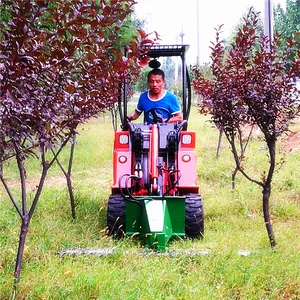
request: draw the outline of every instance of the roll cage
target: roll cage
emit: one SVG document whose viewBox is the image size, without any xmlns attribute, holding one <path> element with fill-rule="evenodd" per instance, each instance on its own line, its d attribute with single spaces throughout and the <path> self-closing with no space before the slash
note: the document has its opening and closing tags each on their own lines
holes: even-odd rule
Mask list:
<svg viewBox="0 0 300 300">
<path fill-rule="evenodd" d="M 181 98 L 182 107 L 183 119 L 188 121 L 190 113 L 191 103 L 191 84 L 188 70 L 186 62 L 186 53 L 189 48 L 189 45 L 152 45 L 151 48 L 146 50 L 146 54 L 149 58 L 156 59 L 163 57 L 180 57 L 181 59 L 182 88 L 182 100 Z M 124 83 L 121 88 L 121 94 L 118 100 L 118 106 L 119 112 L 122 128 L 125 126 L 126 122 L 127 111 L 128 97 L 128 90 L 129 86 Z M 127 56 L 127 51 L 125 47 L 125 56 Z"/>
</svg>

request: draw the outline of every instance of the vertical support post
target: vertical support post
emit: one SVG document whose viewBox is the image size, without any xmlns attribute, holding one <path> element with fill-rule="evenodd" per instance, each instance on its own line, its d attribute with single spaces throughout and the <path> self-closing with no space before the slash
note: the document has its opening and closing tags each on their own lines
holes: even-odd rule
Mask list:
<svg viewBox="0 0 300 300">
<path fill-rule="evenodd" d="M 153 124 L 152 127 L 150 142 L 150 147 L 149 151 L 150 157 L 150 164 L 151 182 L 152 186 L 151 189 L 154 194 L 157 194 L 158 188 L 158 169 L 157 165 L 158 159 L 158 150 L 159 146 L 158 141 L 158 128 L 157 124 Z"/>
<path fill-rule="evenodd" d="M 128 86 L 126 82 L 126 80 L 124 77 L 124 83 L 119 85 L 120 96 L 119 94 L 118 101 L 118 108 L 122 127 L 124 126 L 126 122 L 127 110 L 127 102 Z M 127 47 L 124 47 L 124 56 L 127 57 L 128 55 L 128 51 Z M 122 86 L 123 84 L 123 92 L 122 90 Z"/>
<path fill-rule="evenodd" d="M 182 97 L 183 119 L 186 120 L 187 118 L 187 106 L 186 99 L 187 93 L 186 88 L 187 76 L 186 72 L 187 72 L 186 64 L 185 53 L 185 48 L 181 56 L 182 62 L 182 79 L 183 77 L 182 83 L 183 81 L 182 88 Z"/>
</svg>

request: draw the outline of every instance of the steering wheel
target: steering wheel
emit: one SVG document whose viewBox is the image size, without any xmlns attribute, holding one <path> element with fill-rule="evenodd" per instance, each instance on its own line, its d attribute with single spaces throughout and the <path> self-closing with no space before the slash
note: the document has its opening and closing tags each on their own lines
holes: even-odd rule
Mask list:
<svg viewBox="0 0 300 300">
<path fill-rule="evenodd" d="M 166 123 L 169 121 L 172 116 L 171 112 L 167 109 L 162 107 L 155 107 L 157 108 L 152 108 L 144 112 L 145 118 L 146 121 L 151 124 L 158 123 Z M 167 114 L 167 117 L 165 121 L 162 119 L 164 119 L 162 115 Z"/>
</svg>

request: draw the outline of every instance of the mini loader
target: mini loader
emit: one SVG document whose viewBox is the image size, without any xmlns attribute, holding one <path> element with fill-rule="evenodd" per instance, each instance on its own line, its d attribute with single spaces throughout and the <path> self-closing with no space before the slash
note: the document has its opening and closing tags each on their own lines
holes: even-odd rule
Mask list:
<svg viewBox="0 0 300 300">
<path fill-rule="evenodd" d="M 191 102 L 191 88 L 185 58 L 188 45 L 153 45 L 147 53 L 150 60 L 149 66 L 157 65 L 157 58 L 172 56 L 180 56 L 182 65 L 182 82 L 183 94 L 181 104 L 184 121 L 175 123 L 162 122 L 162 111 L 166 111 L 170 120 L 171 114 L 166 109 L 162 108 L 151 109 L 144 113 L 145 123 L 126 123 L 127 109 L 127 86 L 122 87 L 123 93 L 119 100 L 119 110 L 122 126 L 122 130 L 115 132 L 113 159 L 113 182 L 110 196 L 108 200 L 107 217 L 108 234 L 117 237 L 138 235 L 144 239 L 147 246 L 158 251 L 165 251 L 169 240 L 173 237 L 189 237 L 194 238 L 203 236 L 204 230 L 203 207 L 198 185 L 196 183 L 196 167 L 197 163 L 195 154 L 196 136 L 195 131 L 187 131 Z"/>
</svg>

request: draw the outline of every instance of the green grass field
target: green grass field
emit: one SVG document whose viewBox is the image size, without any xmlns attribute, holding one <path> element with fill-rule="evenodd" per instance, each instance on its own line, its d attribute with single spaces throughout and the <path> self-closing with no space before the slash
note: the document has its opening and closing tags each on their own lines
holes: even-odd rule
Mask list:
<svg viewBox="0 0 300 300">
<path fill-rule="evenodd" d="M 16 295 L 17 299 L 200 299 L 300 299 L 300 171 L 299 166 L 300 152 L 287 153 L 284 157 L 285 163 L 275 174 L 271 199 L 271 211 L 277 246 L 275 251 L 271 251 L 262 215 L 262 197 L 260 188 L 239 175 L 236 179 L 236 190 L 231 190 L 231 175 L 234 165 L 227 141 L 223 138 L 220 158 L 216 158 L 218 133 L 206 117 L 200 115 L 193 109 L 189 127 L 197 132 L 198 180 L 204 203 L 205 215 L 205 235 L 202 240 L 174 239 L 169 244 L 169 250 L 178 254 L 158 255 L 146 252 L 138 239 L 113 240 L 105 236 L 106 218 L 106 204 L 112 179 L 112 163 L 113 129 L 108 119 L 94 119 L 80 127 L 75 152 L 73 171 L 73 181 L 76 203 L 77 220 L 72 220 L 65 178 L 56 165 L 50 171 L 41 197 L 31 223 L 25 249 L 21 276 Z M 0 299 L 9 299 L 13 289 L 13 276 L 20 226 L 20 220 L 1 185 L 0 190 Z M 267 161 L 266 150 L 260 137 L 252 140 L 246 165 L 252 175 L 259 179 Z M 60 256 L 59 251 L 68 248 L 114 248 L 115 254 L 107 256 Z M 28 191 L 30 200 L 35 189 L 39 165 L 31 160 L 26 167 L 29 178 Z M 6 173 L 14 192 L 18 195 L 18 179 L 15 167 L 10 165 Z M 61 155 L 60 159 L 66 166 L 68 159 L 68 148 Z M 279 142 L 278 147 L 278 159 L 283 156 Z"/>
</svg>

